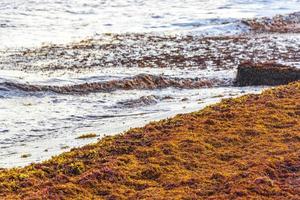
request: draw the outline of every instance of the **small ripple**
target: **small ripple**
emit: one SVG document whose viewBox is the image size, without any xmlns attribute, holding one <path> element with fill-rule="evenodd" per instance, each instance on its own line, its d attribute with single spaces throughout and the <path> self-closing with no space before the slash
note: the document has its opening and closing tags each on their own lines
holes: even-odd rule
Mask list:
<svg viewBox="0 0 300 200">
<path fill-rule="evenodd" d="M 0 133 L 5 133 L 9 132 L 9 129 L 1 129 L 0 127 Z"/>
</svg>

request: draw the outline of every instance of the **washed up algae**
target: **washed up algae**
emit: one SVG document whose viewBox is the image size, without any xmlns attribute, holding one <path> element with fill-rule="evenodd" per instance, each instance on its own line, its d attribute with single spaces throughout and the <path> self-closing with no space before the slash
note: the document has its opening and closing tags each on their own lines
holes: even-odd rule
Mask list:
<svg viewBox="0 0 300 200">
<path fill-rule="evenodd" d="M 98 143 L 71 150 L 40 164 L 33 164 L 24 168 L 6 169 L 0 170 L 0 199 L 169 199 L 295 199 L 300 199 L 300 82 L 295 82 L 288 85 L 270 89 L 258 95 L 248 95 L 234 99 L 226 99 L 221 102 L 194 113 L 177 115 L 173 118 L 151 123 L 142 128 L 135 128 L 116 136 L 103 138 Z"/>
</svg>

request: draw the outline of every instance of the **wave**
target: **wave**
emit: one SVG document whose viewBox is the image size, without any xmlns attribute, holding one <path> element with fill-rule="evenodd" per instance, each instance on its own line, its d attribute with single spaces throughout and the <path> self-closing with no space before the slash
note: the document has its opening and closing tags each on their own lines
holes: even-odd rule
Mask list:
<svg viewBox="0 0 300 200">
<path fill-rule="evenodd" d="M 256 32 L 268 32 L 289 33 L 300 33 L 300 12 L 296 12 L 291 14 L 285 15 L 276 15 L 275 17 L 271 18 L 265 17 L 252 19 L 246 20 L 241 21 L 252 29 L 251 30 L 255 31 Z"/>
<path fill-rule="evenodd" d="M 161 98 L 159 96 L 153 95 L 149 95 L 147 96 L 143 96 L 139 98 L 135 99 L 129 99 L 117 102 L 115 106 L 113 107 L 118 108 L 131 108 L 144 106 L 153 105 L 157 103 Z"/>
<path fill-rule="evenodd" d="M 0 83 L 0 88 L 5 91 L 10 90 L 19 90 L 27 92 L 52 92 L 62 94 L 83 94 L 97 92 L 109 92 L 117 90 L 131 90 L 136 89 L 140 90 L 147 89 L 159 89 L 171 87 L 182 89 L 194 89 L 198 88 L 229 85 L 229 83 L 224 81 L 215 79 L 207 80 L 202 79 L 198 78 L 175 78 L 158 75 L 141 74 L 128 78 L 117 80 L 113 80 L 102 82 L 96 82 L 73 85 L 58 86 L 50 85 L 35 85 L 27 84 L 12 82 L 6 82 Z"/>
</svg>

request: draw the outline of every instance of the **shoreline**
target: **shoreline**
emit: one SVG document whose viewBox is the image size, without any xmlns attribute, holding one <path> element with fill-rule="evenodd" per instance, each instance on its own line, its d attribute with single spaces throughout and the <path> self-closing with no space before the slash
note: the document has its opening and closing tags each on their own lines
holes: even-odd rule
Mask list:
<svg viewBox="0 0 300 200">
<path fill-rule="evenodd" d="M 151 123 L 142 128 L 134 128 L 122 134 L 103 138 L 98 143 L 84 146 L 54 157 L 50 160 L 39 164 L 33 164 L 24 168 L 5 170 L 0 171 L 0 197 L 4 199 L 12 199 L 73 198 L 90 199 L 94 197 L 109 199 L 144 198 L 178 197 L 205 198 L 215 199 L 244 198 L 284 199 L 299 198 L 300 174 L 299 147 L 300 115 L 300 81 L 273 89 L 269 89 L 258 95 L 248 95 L 233 99 L 228 99 L 197 112 L 178 115 L 176 117 Z"/>
<path fill-rule="evenodd" d="M 264 18 L 250 22 L 255 26 L 259 26 L 259 30 L 254 27 L 251 33 L 244 35 L 206 37 L 194 35 L 178 35 L 128 34 L 111 34 L 101 37 L 63 45 L 47 45 L 37 48 L 18 51 L 0 56 L 0 103 L 3 107 L 4 114 L 0 122 L 1 141 L 0 145 L 3 150 L 0 155 L 3 166 L 11 166 L 10 160 L 17 162 L 16 166 L 32 162 L 40 162 L 59 152 L 86 144 L 95 140 L 73 141 L 78 135 L 96 132 L 100 136 L 114 133 L 112 127 L 130 127 L 142 119 L 145 122 L 162 118 L 156 116 L 171 117 L 162 113 L 177 113 L 189 111 L 193 108 L 200 108 L 203 101 L 217 96 L 222 97 L 221 91 L 214 95 L 202 95 L 210 87 L 212 92 L 223 86 L 230 88 L 239 85 L 234 83 L 235 75 L 241 63 L 250 61 L 253 65 L 268 62 L 282 65 L 300 67 L 300 58 L 299 53 L 300 36 L 297 30 L 283 29 L 287 32 L 278 31 L 280 27 L 290 24 L 293 29 L 293 23 L 298 23 L 299 14 L 288 14 L 286 19 L 280 15 L 274 18 Z M 238 96 L 252 91 L 241 88 L 228 90 L 228 96 Z M 265 78 L 270 71 L 266 70 L 262 74 L 264 81 L 255 80 L 264 85 L 271 82 Z M 261 89 L 257 87 L 252 87 L 253 93 Z M 190 93 L 179 91 L 184 88 L 190 90 Z M 252 81 L 246 80 L 246 85 L 253 85 Z M 24 158 L 23 154 L 31 155 Z"/>
<path fill-rule="evenodd" d="M 47 159 L 51 156 L 88 143 L 95 140 L 89 139 L 79 141 L 74 139 L 82 134 L 97 133 L 99 137 L 132 127 L 140 121 L 147 122 L 158 119 L 162 116 L 169 117 L 176 113 L 189 111 L 193 108 L 201 108 L 202 101 L 218 96 L 222 96 L 222 91 L 213 86 L 232 86 L 237 68 L 241 62 L 250 60 L 254 62 L 277 61 L 287 62 L 287 65 L 300 63 L 299 51 L 300 35 L 276 34 L 271 35 L 263 34 L 251 34 L 247 36 L 229 36 L 209 37 L 181 35 L 168 36 L 145 34 L 114 34 L 103 38 L 87 40 L 67 45 L 52 45 L 39 48 L 20 51 L 0 57 L 1 90 L 0 99 L 4 114 L 0 118 L 0 142 L 1 150 L 0 159 L 1 166 L 23 165 L 33 162 L 39 162 Z M 236 96 L 250 92 L 249 90 L 237 88 L 227 92 L 226 96 Z M 186 88 L 191 92 L 183 92 L 178 88 Z M 147 101 L 148 96 L 154 96 L 158 98 Z M 253 86 L 252 90 L 256 92 L 260 89 Z M 204 88 L 213 85 L 209 91 Z M 126 107 L 128 102 L 133 109 Z M 114 127 L 118 127 L 118 131 L 114 131 Z M 31 155 L 24 158 L 23 154 Z M 217 90 L 216 94 L 210 94 Z M 171 97 L 166 100 L 165 96 Z"/>
<path fill-rule="evenodd" d="M 124 109 L 128 111 L 125 115 L 104 115 L 100 113 L 95 113 L 93 109 L 88 113 L 94 113 L 95 118 L 95 120 L 100 122 L 97 127 L 91 127 L 89 131 L 76 132 L 72 134 L 67 134 L 62 131 L 59 132 L 60 137 L 52 140 L 46 139 L 42 141 L 38 141 L 27 146 L 32 147 L 32 150 L 25 147 L 24 145 L 24 149 L 20 149 L 19 153 L 14 155 L 14 157 L 2 157 L 0 164 L 0 168 L 9 168 L 26 166 L 31 163 L 38 163 L 49 159 L 53 156 L 58 155 L 75 147 L 78 147 L 89 144 L 106 135 L 114 135 L 128 130 L 133 127 L 141 127 L 152 121 L 160 120 L 174 116 L 181 113 L 187 113 L 196 111 L 208 105 L 219 102 L 223 98 L 236 97 L 251 93 L 256 94 L 269 87 L 262 86 L 257 87 L 245 87 L 241 88 L 237 87 L 225 87 L 193 89 L 166 89 L 156 90 L 155 92 L 146 90 L 139 90 L 133 93 L 132 92 L 120 91 L 114 94 L 117 98 L 119 96 L 118 100 L 111 104 L 111 109 Z M 76 140 L 76 137 L 88 133 L 97 133 L 99 137 L 92 139 Z M 72 98 L 91 98 L 98 99 L 108 94 L 106 93 L 100 95 L 95 93 L 87 95 L 87 97 L 75 96 Z M 34 102 L 30 104 L 30 100 L 24 102 L 25 107 L 36 109 L 35 103 Z M 24 154 L 29 154 L 32 156 L 25 158 L 21 158 L 19 157 Z M 90 106 L 86 103 L 81 106 L 86 109 Z M 125 94 L 132 98 L 121 98 Z M 171 95 L 172 92 L 181 93 L 177 95 Z M 107 125 L 101 125 L 102 121 L 107 122 Z M 10 160 L 15 160 L 14 163 L 9 164 Z M 33 148 L 39 145 L 40 149 Z M 58 149 L 53 146 L 58 144 Z M 137 92 L 142 93 L 138 97 Z M 110 122 L 111 118 L 115 121 Z M 108 96 L 109 100 L 112 97 Z M 157 112 L 160 109 L 164 110 Z"/>
</svg>

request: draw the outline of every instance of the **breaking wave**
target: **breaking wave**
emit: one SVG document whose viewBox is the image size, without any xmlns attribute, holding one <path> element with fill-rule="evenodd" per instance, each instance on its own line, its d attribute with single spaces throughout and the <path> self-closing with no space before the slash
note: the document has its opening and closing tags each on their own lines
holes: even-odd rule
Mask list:
<svg viewBox="0 0 300 200">
<path fill-rule="evenodd" d="M 0 83 L 0 90 L 8 91 L 9 90 L 15 90 L 15 89 L 27 92 L 52 92 L 62 94 L 84 94 L 96 92 L 109 92 L 117 90 L 130 90 L 139 89 L 137 90 L 158 89 L 172 87 L 182 89 L 193 89 L 207 87 L 228 85 L 229 84 L 219 80 L 214 79 L 210 80 L 206 80 L 199 78 L 173 78 L 160 75 L 140 74 L 130 78 L 126 78 L 118 80 L 113 80 L 102 82 L 96 82 L 88 83 L 73 85 L 57 86 L 53 85 L 35 85 L 27 84 L 12 82 L 6 82 Z"/>
<path fill-rule="evenodd" d="M 300 33 L 300 12 L 296 12 L 291 14 L 285 15 L 278 15 L 272 18 L 265 17 L 246 20 L 243 20 L 243 23 L 247 25 L 251 28 L 251 30 L 258 32 L 268 32 L 289 33 Z"/>
</svg>

